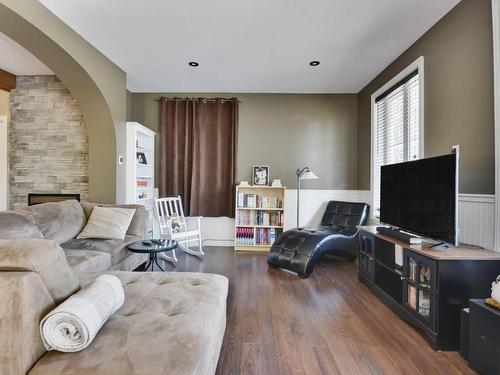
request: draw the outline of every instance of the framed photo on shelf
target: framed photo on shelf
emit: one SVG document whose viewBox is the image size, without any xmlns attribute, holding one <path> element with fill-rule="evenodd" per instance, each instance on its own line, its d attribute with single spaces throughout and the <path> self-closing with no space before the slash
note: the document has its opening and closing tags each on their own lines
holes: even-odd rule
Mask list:
<svg viewBox="0 0 500 375">
<path fill-rule="evenodd" d="M 270 179 L 269 170 L 269 166 L 255 165 L 252 168 L 252 185 L 263 186 L 269 185 Z"/>
<path fill-rule="evenodd" d="M 136 153 L 137 163 L 144 165 L 145 165 L 149 164 L 147 162 L 146 156 L 144 152 L 138 152 Z"/>
</svg>

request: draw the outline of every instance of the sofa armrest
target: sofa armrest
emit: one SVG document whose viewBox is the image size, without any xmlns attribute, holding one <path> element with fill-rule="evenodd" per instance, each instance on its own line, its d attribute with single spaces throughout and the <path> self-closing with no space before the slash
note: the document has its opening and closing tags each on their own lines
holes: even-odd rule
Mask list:
<svg viewBox="0 0 500 375">
<path fill-rule="evenodd" d="M 32 272 L 8 272 L 2 271 L 0 275 L 0 292 L 2 299 L 0 306 L 0 374 L 26 374 L 40 358 L 46 352 L 40 336 L 39 325 L 42 318 L 55 307 L 55 303 L 45 286 L 39 274 Z"/>
</svg>

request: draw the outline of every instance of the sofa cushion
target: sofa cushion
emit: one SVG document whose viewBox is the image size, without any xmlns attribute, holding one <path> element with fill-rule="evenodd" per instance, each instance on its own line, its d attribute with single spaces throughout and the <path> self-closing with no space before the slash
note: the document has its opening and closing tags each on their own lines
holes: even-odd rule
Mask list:
<svg viewBox="0 0 500 375">
<path fill-rule="evenodd" d="M 0 271 L 5 270 L 10 271 L 14 270 L 31 271 L 38 273 L 43 281 L 48 291 L 56 303 L 60 303 L 75 292 L 80 288 L 79 280 L 68 263 L 63 249 L 53 240 L 35 239 L 25 239 L 23 240 L 0 240 Z"/>
<path fill-rule="evenodd" d="M 35 205 L 28 208 L 31 212 L 45 238 L 56 240 L 59 244 L 74 238 L 79 234 L 86 223 L 86 216 L 79 202 L 75 200 L 67 200 L 69 201 L 42 203 L 44 204 Z"/>
<path fill-rule="evenodd" d="M 32 213 L 26 210 L 16 210 L 14 211 L 0 211 L 0 239 L 40 239 L 44 237 L 40 230 Z"/>
<path fill-rule="evenodd" d="M 88 220 L 95 206 L 104 207 L 111 207 L 132 209 L 136 210 L 133 217 L 126 234 L 144 238 L 146 233 L 146 225 L 148 218 L 148 213 L 143 205 L 125 204 L 121 205 L 105 204 L 101 204 L 86 202 L 81 203 L 81 205 Z"/>
<path fill-rule="evenodd" d="M 187 273 L 145 273 L 117 272 L 113 274 L 121 279 L 125 293 L 125 303 L 108 321 L 102 328 L 90 346 L 81 352 L 71 353 L 47 352 L 34 366 L 30 374 L 70 375 L 87 373 L 100 374 L 139 374 L 143 375 L 156 374 L 214 374 L 218 360 L 225 327 L 228 280 L 224 276 L 209 274 Z"/>
<path fill-rule="evenodd" d="M 119 239 L 123 240 L 128 229 L 136 209 L 128 209 L 112 207 L 95 207 L 85 227 L 77 237 L 77 239 Z"/>
<path fill-rule="evenodd" d="M 111 267 L 111 255 L 108 253 L 98 251 L 84 250 L 65 250 L 66 257 L 69 264 L 77 274 L 87 273 L 102 272 L 108 271 Z"/>
<path fill-rule="evenodd" d="M 91 239 L 74 239 L 66 242 L 61 245 L 65 251 L 70 250 L 89 250 L 107 253 L 111 255 L 111 265 L 113 266 L 120 262 L 131 254 L 126 247 L 131 243 L 142 239 L 141 237 L 126 235 L 124 240 L 113 240 Z"/>
<path fill-rule="evenodd" d="M 149 255 L 145 253 L 133 253 L 129 252 L 129 255 L 124 259 L 122 261 L 111 266 L 111 271 L 131 271 L 135 270 L 142 264 L 149 260 Z"/>
</svg>

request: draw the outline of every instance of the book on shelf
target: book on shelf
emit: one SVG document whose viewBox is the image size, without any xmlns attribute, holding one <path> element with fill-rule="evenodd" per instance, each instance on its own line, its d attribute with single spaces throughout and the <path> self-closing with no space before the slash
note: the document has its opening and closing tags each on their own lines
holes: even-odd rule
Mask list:
<svg viewBox="0 0 500 375">
<path fill-rule="evenodd" d="M 250 245 L 271 246 L 279 235 L 282 233 L 282 229 L 272 228 L 248 228 L 236 227 L 236 245 Z"/>
<path fill-rule="evenodd" d="M 271 246 L 279 235 L 282 233 L 282 229 L 268 228 L 256 228 L 255 243 L 257 245 Z"/>
<path fill-rule="evenodd" d="M 258 211 L 246 210 L 244 211 L 238 211 L 236 219 L 237 225 L 248 225 L 277 226 L 283 226 L 284 218 L 284 212 L 270 212 Z"/>
<path fill-rule="evenodd" d="M 149 193 L 144 191 L 145 192 L 140 192 L 142 193 L 138 194 L 137 198 L 141 200 L 148 199 L 149 197 Z"/>
<path fill-rule="evenodd" d="M 268 241 L 271 246 L 274 242 L 276 238 L 276 231 L 273 227 L 273 229 L 270 229 L 268 233 Z"/>
<path fill-rule="evenodd" d="M 242 228 L 240 227 L 236 229 L 236 245 L 253 245 L 254 243 L 254 228 Z"/>
<path fill-rule="evenodd" d="M 270 196 L 260 196 L 256 194 L 246 194 L 238 191 L 237 204 L 237 208 L 282 208 L 282 201 L 278 197 Z"/>
</svg>

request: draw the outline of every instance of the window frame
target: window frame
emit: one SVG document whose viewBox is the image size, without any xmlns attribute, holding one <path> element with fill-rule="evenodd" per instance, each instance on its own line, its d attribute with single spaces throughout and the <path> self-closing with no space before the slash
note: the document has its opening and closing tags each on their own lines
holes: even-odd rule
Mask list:
<svg viewBox="0 0 500 375">
<path fill-rule="evenodd" d="M 418 70 L 419 94 L 419 158 L 424 158 L 424 152 L 424 95 L 425 91 L 424 86 L 424 57 L 421 56 L 395 76 L 371 95 L 371 142 L 370 165 L 370 195 L 372 208 L 370 211 L 370 219 L 376 223 L 380 222 L 378 217 L 376 217 L 375 207 L 373 205 L 375 193 L 374 184 L 374 169 L 375 151 L 377 148 L 377 141 L 376 137 L 377 131 L 377 113 L 376 98 L 403 80 L 414 71 Z"/>
</svg>

